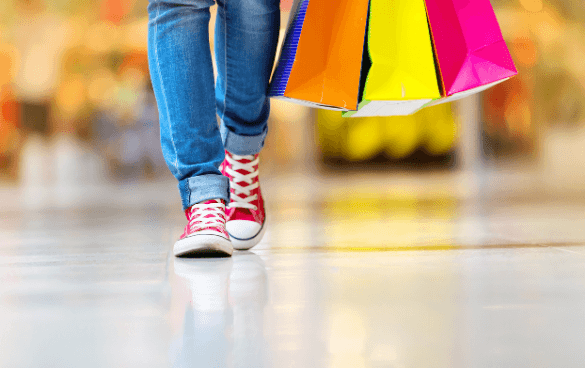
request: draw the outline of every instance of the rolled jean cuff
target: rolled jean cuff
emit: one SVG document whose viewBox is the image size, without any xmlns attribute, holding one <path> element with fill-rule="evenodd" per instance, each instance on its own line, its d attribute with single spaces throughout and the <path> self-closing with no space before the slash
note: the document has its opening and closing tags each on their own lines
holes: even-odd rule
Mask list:
<svg viewBox="0 0 585 368">
<path fill-rule="evenodd" d="M 267 132 L 267 127 L 261 134 L 253 136 L 247 136 L 239 135 L 229 130 L 229 129 L 222 120 L 220 127 L 220 131 L 224 148 L 232 154 L 241 155 L 253 155 L 259 153 L 263 147 Z"/>
<path fill-rule="evenodd" d="M 227 203 L 229 203 L 229 179 L 223 175 L 211 174 L 198 176 L 189 178 L 179 181 L 179 187 L 183 208 L 184 210 L 200 202 L 201 202 L 213 199 L 222 199 Z"/>
</svg>

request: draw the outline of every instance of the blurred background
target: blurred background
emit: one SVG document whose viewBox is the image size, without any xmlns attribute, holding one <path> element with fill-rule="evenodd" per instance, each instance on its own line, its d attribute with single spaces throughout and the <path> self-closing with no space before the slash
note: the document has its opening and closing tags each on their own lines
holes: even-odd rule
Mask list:
<svg viewBox="0 0 585 368">
<path fill-rule="evenodd" d="M 585 147 L 585 64 L 582 57 L 585 51 L 585 3 L 566 0 L 493 0 L 497 15 L 519 72 L 518 76 L 482 94 L 457 103 L 431 108 L 409 117 L 343 119 L 339 114 L 273 101 L 270 131 L 263 157 L 263 177 L 278 178 L 294 174 L 319 176 L 335 182 L 336 178 L 377 179 L 390 184 L 398 178 L 424 183 L 443 183 L 443 190 L 462 197 L 479 191 L 578 194 L 584 190 Z M 88 2 L 79 0 L 3 0 L 0 4 L 0 186 L 9 200 L 16 188 L 61 188 L 63 193 L 73 193 L 68 188 L 84 188 L 130 182 L 134 185 L 173 180 L 165 165 L 160 151 L 156 104 L 149 81 L 146 44 L 147 32 L 146 0 L 104 0 Z M 283 3 L 283 30 L 292 0 Z M 38 204 L 42 199 L 26 195 L 30 202 Z"/>
<path fill-rule="evenodd" d="M 251 252 L 240 252 L 219 266 L 206 268 L 205 262 L 174 264 L 170 249 L 185 225 L 176 184 L 160 153 L 157 106 L 150 86 L 147 59 L 147 0 L 0 0 L 0 325 L 1 367 L 130 367 L 164 367 L 181 357 L 194 357 L 198 342 L 210 341 L 211 353 L 227 351 L 227 337 L 235 341 L 228 356 L 242 366 L 262 367 L 263 353 L 279 367 L 568 367 L 583 366 L 585 292 L 583 288 L 585 161 L 585 2 L 572 0 L 491 0 L 520 75 L 489 90 L 453 104 L 434 107 L 408 117 L 341 119 L 341 115 L 273 100 L 266 146 L 262 153 L 261 178 L 270 226 L 262 242 Z M 202 311 L 206 298 L 224 303 L 225 310 Z M 283 30 L 289 13 L 282 11 Z"/>
</svg>

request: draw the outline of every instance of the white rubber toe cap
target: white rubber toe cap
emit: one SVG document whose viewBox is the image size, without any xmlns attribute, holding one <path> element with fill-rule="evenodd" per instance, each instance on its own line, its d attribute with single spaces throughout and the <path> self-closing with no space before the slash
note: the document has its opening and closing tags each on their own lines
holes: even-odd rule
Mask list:
<svg viewBox="0 0 585 368">
<path fill-rule="evenodd" d="M 260 241 L 264 232 L 263 231 L 265 227 L 253 221 L 241 220 L 233 220 L 226 223 L 226 228 L 230 236 L 230 238 L 235 249 L 242 250 L 250 249 Z"/>
<path fill-rule="evenodd" d="M 178 240 L 174 246 L 174 256 L 201 256 L 211 254 L 221 254 L 231 256 L 233 252 L 231 241 L 222 236 L 215 235 L 215 232 L 208 232 L 202 231 L 197 234 Z"/>
</svg>

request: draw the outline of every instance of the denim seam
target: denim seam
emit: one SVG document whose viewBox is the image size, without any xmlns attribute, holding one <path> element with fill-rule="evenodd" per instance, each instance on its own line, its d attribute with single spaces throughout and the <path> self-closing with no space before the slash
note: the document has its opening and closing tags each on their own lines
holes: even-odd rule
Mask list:
<svg viewBox="0 0 585 368">
<path fill-rule="evenodd" d="M 170 113 L 168 104 L 168 100 L 165 92 L 164 83 L 160 69 L 160 66 L 157 37 L 158 39 L 158 22 L 155 22 L 155 42 L 155 55 L 157 67 L 157 71 L 159 75 L 161 90 L 166 112 L 167 123 L 169 127 L 170 136 L 173 149 L 175 156 L 174 170 L 176 171 L 177 176 L 182 176 L 178 163 L 178 155 L 176 147 L 174 140 L 172 126 L 170 119 Z M 158 4 L 157 9 L 156 18 L 159 18 L 160 14 L 160 4 Z"/>
<path fill-rule="evenodd" d="M 228 54 L 227 47 L 227 28 L 228 30 L 227 23 L 227 8 L 229 0 L 224 1 L 223 17 L 224 15 L 224 68 L 225 74 L 224 99 L 224 103 L 222 115 L 221 120 L 224 120 L 227 107 L 228 82 L 228 66 L 227 68 L 228 63 L 227 54 Z"/>
<path fill-rule="evenodd" d="M 184 198 L 185 202 L 184 206 L 187 207 L 190 205 L 191 191 L 188 180 L 186 180 L 185 183 L 185 190 L 187 194 L 186 198 L 185 199 Z"/>
</svg>

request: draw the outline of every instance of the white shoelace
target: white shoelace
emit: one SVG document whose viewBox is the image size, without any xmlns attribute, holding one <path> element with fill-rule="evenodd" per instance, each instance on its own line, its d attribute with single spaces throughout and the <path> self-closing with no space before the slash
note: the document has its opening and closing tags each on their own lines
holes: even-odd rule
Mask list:
<svg viewBox="0 0 585 368">
<path fill-rule="evenodd" d="M 190 214 L 189 226 L 191 233 L 197 227 L 201 228 L 218 226 L 220 227 L 225 226 L 225 205 L 220 201 L 218 200 L 213 203 L 202 203 L 196 204 L 191 207 Z M 194 222 L 200 222 L 197 224 Z"/>
<path fill-rule="evenodd" d="M 231 200 L 228 206 L 230 208 L 245 208 L 255 210 L 257 210 L 257 206 L 250 203 L 258 198 L 258 194 L 251 195 L 251 192 L 255 189 L 259 187 L 259 182 L 253 183 L 255 178 L 259 176 L 259 171 L 254 168 L 259 162 L 259 158 L 254 159 L 254 155 L 248 155 L 242 156 L 233 154 L 231 156 L 226 154 L 226 158 L 231 167 L 226 167 L 226 172 L 233 178 L 230 184 L 234 190 L 234 194 L 231 196 Z M 248 172 L 248 174 L 241 174 L 236 170 L 242 170 Z M 250 185 L 244 187 L 238 184 L 243 182 Z M 242 163 L 241 160 L 248 160 L 248 163 Z"/>
</svg>

